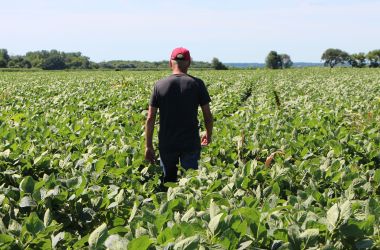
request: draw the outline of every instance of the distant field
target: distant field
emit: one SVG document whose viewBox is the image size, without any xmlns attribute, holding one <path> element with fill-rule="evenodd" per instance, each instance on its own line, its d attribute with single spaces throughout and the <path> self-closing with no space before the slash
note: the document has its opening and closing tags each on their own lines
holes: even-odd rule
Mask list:
<svg viewBox="0 0 380 250">
<path fill-rule="evenodd" d="M 227 66 L 235 68 L 264 68 L 266 67 L 265 63 L 225 63 Z M 293 68 L 306 67 L 322 67 L 324 66 L 323 63 L 318 63 L 300 62 L 294 62 L 292 66 Z M 349 67 L 350 67 L 350 65 L 346 65 Z"/>
<path fill-rule="evenodd" d="M 380 249 L 380 69 L 334 69 L 310 68 L 272 71 L 268 70 L 194 71 L 189 74 L 202 78 L 208 87 L 212 100 L 211 105 L 215 120 L 215 131 L 212 145 L 203 149 L 200 170 L 183 173 L 179 183 L 171 185 L 167 192 L 158 192 L 160 169 L 143 161 L 144 125 L 149 97 L 154 82 L 167 75 L 170 71 L 138 72 L 115 71 L 49 72 L 0 72 L 0 249 L 78 249 L 82 248 L 101 249 L 206 249 Z"/>
</svg>

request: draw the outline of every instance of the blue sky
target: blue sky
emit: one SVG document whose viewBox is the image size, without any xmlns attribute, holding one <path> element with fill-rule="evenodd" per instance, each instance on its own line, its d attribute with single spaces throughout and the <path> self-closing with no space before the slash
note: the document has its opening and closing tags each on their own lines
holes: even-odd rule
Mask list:
<svg viewBox="0 0 380 250">
<path fill-rule="evenodd" d="M 340 48 L 350 53 L 365 52 L 375 49 L 380 49 L 380 0 L 295 0 L 283 1 L 269 0 L 265 1 L 249 0 L 220 1 L 214 0 L 176 0 L 134 0 L 67 0 L 63 1 L 53 0 L 0 0 L 0 22 L 2 26 L 0 36 L 0 48 L 6 48 L 11 55 L 24 54 L 28 51 L 57 49 L 68 52 L 80 51 L 94 61 L 117 59 L 158 61 L 167 60 L 173 47 L 183 46 L 189 49 L 194 60 L 209 61 L 215 56 L 223 62 L 263 62 L 270 49 L 289 54 L 293 61 L 319 62 L 321 55 L 326 48 Z"/>
</svg>

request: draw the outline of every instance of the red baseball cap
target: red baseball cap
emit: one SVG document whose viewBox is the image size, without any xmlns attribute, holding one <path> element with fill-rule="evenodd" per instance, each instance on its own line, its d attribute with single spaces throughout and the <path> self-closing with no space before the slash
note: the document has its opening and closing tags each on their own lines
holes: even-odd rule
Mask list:
<svg viewBox="0 0 380 250">
<path fill-rule="evenodd" d="M 181 60 L 190 61 L 191 59 L 189 50 L 185 48 L 181 47 L 174 49 L 171 54 L 171 60 Z"/>
</svg>

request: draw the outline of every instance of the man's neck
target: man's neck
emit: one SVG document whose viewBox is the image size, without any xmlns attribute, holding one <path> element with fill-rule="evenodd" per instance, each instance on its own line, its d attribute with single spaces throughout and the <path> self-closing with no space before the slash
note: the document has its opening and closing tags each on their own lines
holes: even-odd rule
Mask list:
<svg viewBox="0 0 380 250">
<path fill-rule="evenodd" d="M 185 72 L 178 69 L 173 69 L 172 72 L 172 74 L 187 74 L 187 71 Z"/>
</svg>

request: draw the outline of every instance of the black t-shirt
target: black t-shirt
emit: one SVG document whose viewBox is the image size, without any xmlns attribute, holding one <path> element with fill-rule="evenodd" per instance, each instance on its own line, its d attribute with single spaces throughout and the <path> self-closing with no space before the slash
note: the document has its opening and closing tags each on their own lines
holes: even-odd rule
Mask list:
<svg viewBox="0 0 380 250">
<path fill-rule="evenodd" d="M 200 149 L 200 140 L 197 115 L 199 106 L 205 105 L 211 101 L 209 94 L 202 80 L 185 74 L 174 74 L 159 81 L 155 84 L 150 101 L 150 106 L 158 108 L 160 113 L 159 148 L 161 152 L 174 151 L 191 151 Z"/>
</svg>

